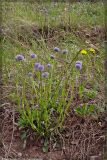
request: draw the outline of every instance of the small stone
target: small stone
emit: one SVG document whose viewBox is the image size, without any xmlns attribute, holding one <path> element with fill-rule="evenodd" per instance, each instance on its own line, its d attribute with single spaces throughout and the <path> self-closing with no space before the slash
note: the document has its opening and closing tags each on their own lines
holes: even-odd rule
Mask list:
<svg viewBox="0 0 107 160">
<path fill-rule="evenodd" d="M 85 42 L 86 44 L 90 44 L 90 41 L 86 40 Z"/>
<path fill-rule="evenodd" d="M 19 157 L 22 157 L 22 153 L 20 151 L 18 154 Z"/>
<path fill-rule="evenodd" d="M 26 147 L 26 142 L 27 144 L 26 140 L 24 140 L 23 145 L 23 151 Z"/>
<path fill-rule="evenodd" d="M 90 160 L 101 160 L 99 158 L 101 157 L 98 156 L 92 156 L 91 155 Z"/>
<path fill-rule="evenodd" d="M 107 116 L 105 119 L 106 123 L 107 121 Z"/>
<path fill-rule="evenodd" d="M 101 138 L 99 139 L 102 139 L 104 142 L 106 139 L 105 135 L 103 135 L 99 137 Z"/>
<path fill-rule="evenodd" d="M 86 34 L 86 38 L 89 38 L 91 36 L 88 34 Z"/>
</svg>

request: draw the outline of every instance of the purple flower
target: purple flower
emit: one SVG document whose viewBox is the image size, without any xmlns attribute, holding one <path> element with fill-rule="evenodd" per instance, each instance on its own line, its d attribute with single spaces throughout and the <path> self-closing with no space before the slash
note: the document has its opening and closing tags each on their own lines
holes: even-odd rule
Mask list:
<svg viewBox="0 0 107 160">
<path fill-rule="evenodd" d="M 80 61 L 76 61 L 76 64 L 82 64 L 82 62 Z"/>
<path fill-rule="evenodd" d="M 76 61 L 75 67 L 80 70 L 82 69 L 82 62 L 80 61 Z"/>
<path fill-rule="evenodd" d="M 40 71 L 44 71 L 44 65 L 39 65 L 38 68 Z"/>
<path fill-rule="evenodd" d="M 43 72 L 42 75 L 43 78 L 47 78 L 49 75 L 49 73 L 47 72 Z"/>
<path fill-rule="evenodd" d="M 54 55 L 50 55 L 50 58 L 53 59 L 56 57 Z"/>
<path fill-rule="evenodd" d="M 41 64 L 38 62 L 36 64 L 35 62 L 34 68 L 37 69 L 38 69 Z"/>
<path fill-rule="evenodd" d="M 62 54 L 68 54 L 68 50 L 67 49 L 63 49 L 65 50 L 62 50 Z"/>
<path fill-rule="evenodd" d="M 48 63 L 47 66 L 49 68 L 53 67 L 52 66 L 52 65 Z"/>
<path fill-rule="evenodd" d="M 60 49 L 56 47 L 54 49 L 55 52 L 60 52 Z"/>
<path fill-rule="evenodd" d="M 29 56 L 32 58 L 36 58 L 37 56 L 37 55 L 33 53 Z"/>
<path fill-rule="evenodd" d="M 23 61 L 24 60 L 24 56 L 20 54 L 16 55 L 15 59 L 18 61 Z"/>
</svg>

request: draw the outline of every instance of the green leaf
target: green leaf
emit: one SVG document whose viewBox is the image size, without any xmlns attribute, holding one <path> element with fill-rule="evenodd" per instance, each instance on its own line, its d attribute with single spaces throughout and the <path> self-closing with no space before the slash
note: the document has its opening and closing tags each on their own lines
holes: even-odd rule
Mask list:
<svg viewBox="0 0 107 160">
<path fill-rule="evenodd" d="M 44 143 L 43 149 L 42 147 L 44 153 L 47 153 L 49 148 L 48 142 L 47 139 Z"/>
<path fill-rule="evenodd" d="M 77 109 L 74 109 L 75 112 L 81 115 L 83 114 L 82 111 L 83 110 L 79 107 L 75 108 Z"/>
<path fill-rule="evenodd" d="M 25 132 L 24 131 L 21 135 L 21 140 L 25 140 L 27 137 L 27 133 Z"/>
<path fill-rule="evenodd" d="M 92 114 L 95 109 L 95 105 L 88 105 L 84 104 L 82 107 L 78 107 L 75 109 L 73 110 L 78 114 L 83 116 L 87 115 Z"/>
<path fill-rule="evenodd" d="M 89 105 L 88 112 L 91 113 L 95 110 L 95 105 Z"/>
</svg>

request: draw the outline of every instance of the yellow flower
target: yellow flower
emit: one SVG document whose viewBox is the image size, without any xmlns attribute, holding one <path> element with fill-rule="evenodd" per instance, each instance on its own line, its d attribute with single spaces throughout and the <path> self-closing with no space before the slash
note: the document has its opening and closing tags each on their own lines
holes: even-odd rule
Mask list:
<svg viewBox="0 0 107 160">
<path fill-rule="evenodd" d="M 83 48 L 80 52 L 81 54 L 86 55 L 88 52 L 84 49 Z"/>
<path fill-rule="evenodd" d="M 89 50 L 91 53 L 95 53 L 95 49 L 94 48 L 90 48 Z"/>
</svg>

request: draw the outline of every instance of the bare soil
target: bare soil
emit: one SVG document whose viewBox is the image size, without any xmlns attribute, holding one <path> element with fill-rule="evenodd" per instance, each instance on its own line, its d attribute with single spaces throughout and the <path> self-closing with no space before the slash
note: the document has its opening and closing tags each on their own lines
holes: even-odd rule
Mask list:
<svg viewBox="0 0 107 160">
<path fill-rule="evenodd" d="M 30 158 L 30 159 L 34 158 L 38 158 L 44 160 L 91 160 L 92 157 L 96 158 L 96 156 L 98 160 L 102 160 L 104 152 L 104 148 L 106 140 L 105 135 L 107 127 L 106 119 L 106 115 L 102 114 L 101 114 L 96 118 L 89 117 L 85 118 L 85 119 L 78 116 L 73 112 L 72 107 L 71 107 L 68 115 L 65 121 L 62 131 L 57 131 L 55 135 L 49 140 L 49 148 L 47 153 L 43 153 L 42 146 L 43 148 L 43 138 L 41 137 L 37 137 L 34 132 L 29 130 L 29 136 L 26 141 L 22 141 L 20 137 L 22 137 L 20 135 L 23 130 L 17 126 L 16 120 L 18 115 L 15 111 L 15 109 L 11 107 L 12 106 L 8 104 L 8 108 L 6 105 L 6 108 L 2 109 L 0 118 L 2 123 L 1 122 L 0 145 L 0 153 L 3 158 L 20 158 L 18 159 L 26 158 L 24 159 Z"/>
</svg>

